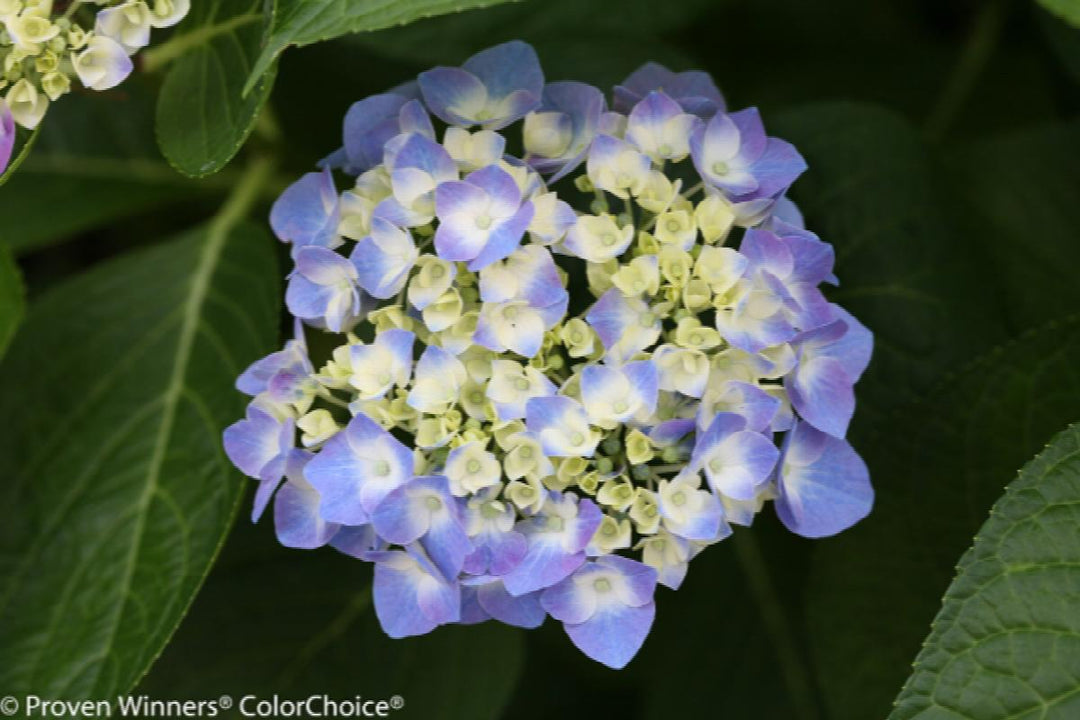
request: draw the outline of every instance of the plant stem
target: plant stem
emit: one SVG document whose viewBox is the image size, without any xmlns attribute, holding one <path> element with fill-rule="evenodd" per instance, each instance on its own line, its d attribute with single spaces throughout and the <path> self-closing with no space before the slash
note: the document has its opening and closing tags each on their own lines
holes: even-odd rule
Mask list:
<svg viewBox="0 0 1080 720">
<path fill-rule="evenodd" d="M 246 216 L 253 205 L 262 196 L 262 187 L 267 178 L 272 176 L 273 160 L 265 156 L 256 156 L 242 172 L 234 188 L 211 223 L 211 232 L 226 233 Z"/>
<path fill-rule="evenodd" d="M 939 139 L 945 135 L 959 111 L 970 96 L 1000 37 L 1007 14 L 1007 0 L 989 0 L 982 7 L 976 16 L 964 47 L 924 126 L 925 135 L 933 139 Z"/>
<path fill-rule="evenodd" d="M 155 47 L 145 50 L 141 55 L 143 69 L 147 72 L 157 71 L 170 62 L 178 58 L 190 50 L 207 43 L 217 36 L 231 31 L 248 24 L 260 21 L 263 17 L 255 12 L 236 16 L 220 23 L 202 26 L 186 33 L 174 36 L 164 43 Z"/>
<path fill-rule="evenodd" d="M 816 720 L 819 716 L 811 682 L 793 640 L 793 631 L 784 612 L 756 538 L 749 532 L 735 532 L 731 538 L 736 554 L 760 610 L 765 630 L 776 653 L 780 673 L 791 699 L 792 706 L 801 720 Z"/>
</svg>

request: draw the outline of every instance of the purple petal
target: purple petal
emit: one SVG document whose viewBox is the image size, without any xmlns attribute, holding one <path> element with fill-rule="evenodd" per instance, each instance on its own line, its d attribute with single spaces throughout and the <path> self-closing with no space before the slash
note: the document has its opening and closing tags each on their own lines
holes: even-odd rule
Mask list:
<svg viewBox="0 0 1080 720">
<path fill-rule="evenodd" d="M 9 163 L 13 150 L 16 132 L 13 116 L 6 102 L 0 99 L 0 174 L 5 171 Z"/>
</svg>

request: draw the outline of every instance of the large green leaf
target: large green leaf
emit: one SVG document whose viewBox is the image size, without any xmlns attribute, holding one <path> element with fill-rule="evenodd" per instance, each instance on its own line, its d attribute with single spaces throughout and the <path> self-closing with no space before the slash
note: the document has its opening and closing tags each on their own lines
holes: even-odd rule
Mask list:
<svg viewBox="0 0 1080 720">
<path fill-rule="evenodd" d="M 2 358 L 24 314 L 24 290 L 20 273 L 9 248 L 0 244 L 0 358 Z"/>
<path fill-rule="evenodd" d="M 0 192 L 0 242 L 19 254 L 62 240 L 76 233 L 129 216 L 224 189 L 229 177 L 196 183 L 178 174 L 160 158 L 152 132 L 152 97 L 136 77 L 126 83 L 124 93 L 72 93 L 53 106 L 40 126 L 34 151 Z"/>
<path fill-rule="evenodd" d="M 46 293 L 33 306 L 0 372 L 0 412 L 19 421 L 7 424 L 0 438 L 0 636 L 0 687 L 15 695 L 30 693 L 57 699 L 109 699 L 130 689 L 164 647 L 206 574 L 231 523 L 243 485 L 220 450 L 221 429 L 242 411 L 242 402 L 231 386 L 236 374 L 273 344 L 280 300 L 273 244 L 262 230 L 239 222 L 239 201 L 207 225 L 171 241 L 104 264 Z M 253 187 L 245 183 L 236 197 L 250 196 Z"/>
<path fill-rule="evenodd" d="M 254 127 L 256 119 L 274 84 L 276 67 L 272 61 L 260 70 L 252 92 L 244 93 L 244 83 L 258 55 L 272 14 L 263 0 L 207 0 L 192 4 L 192 12 L 183 25 L 185 34 L 170 41 L 181 54 L 170 69 L 162 87 L 157 108 L 156 129 L 162 152 L 176 169 L 189 176 L 202 177 L 218 171 L 235 155 Z M 153 64 L 162 62 L 162 56 L 150 55 Z"/>
<path fill-rule="evenodd" d="M 1080 27 L 1080 0 L 1037 0 L 1044 8 L 1068 22 L 1075 27 Z"/>
<path fill-rule="evenodd" d="M 370 599 L 371 566 L 327 548 L 313 552 L 282 548 L 274 539 L 269 516 L 259 525 L 239 522 L 205 586 L 169 647 L 137 690 L 152 697 L 215 698 L 226 693 L 239 703 L 239 693 L 297 699 L 321 693 L 341 700 L 355 697 L 388 700 L 395 695 L 404 699 L 404 709 L 393 712 L 393 718 L 499 718 L 522 669 L 522 631 L 494 623 L 438 628 L 427 636 L 397 640 L 386 637 L 375 618 Z"/>
<path fill-rule="evenodd" d="M 331 39 L 349 33 L 372 31 L 412 22 L 418 19 L 490 6 L 508 0 L 279 0 L 269 38 L 250 71 L 244 91 L 250 93 L 270 69 L 279 55 L 290 45 L 301 46 Z"/>
<path fill-rule="evenodd" d="M 1080 716 L 1080 540 L 1080 426 L 1073 426 L 1056 436 L 1042 453 L 1028 464 L 992 509 L 973 546 L 960 561 L 956 579 L 949 588 L 930 635 L 915 662 L 915 670 L 896 703 L 893 720 L 929 719 L 954 720 L 1000 720 L 1007 718 L 1071 719 Z"/>
</svg>

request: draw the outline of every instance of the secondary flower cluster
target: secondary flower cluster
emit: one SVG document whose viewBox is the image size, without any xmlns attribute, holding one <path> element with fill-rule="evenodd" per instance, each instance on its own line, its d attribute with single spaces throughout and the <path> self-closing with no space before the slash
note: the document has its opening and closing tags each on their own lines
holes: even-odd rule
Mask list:
<svg viewBox="0 0 1080 720">
<path fill-rule="evenodd" d="M 34 130 L 40 122 L 50 103 L 70 91 L 72 78 L 76 76 L 85 88 L 101 91 L 116 86 L 130 74 L 134 66 L 130 56 L 149 44 L 151 28 L 165 28 L 177 24 L 188 12 L 191 0 L 0 0 L 0 91 L 7 90 L 0 102 L 0 173 L 6 168 L 12 151 L 15 124 Z M 89 5 L 100 6 L 99 10 L 91 13 Z"/>
<path fill-rule="evenodd" d="M 750 522 L 769 500 L 788 529 L 807 537 L 831 536 L 867 515 L 874 499 L 866 467 L 844 437 L 855 406 L 853 387 L 869 361 L 873 337 L 864 326 L 821 294 L 821 283 L 835 283 L 832 247 L 804 228 L 799 212 L 783 194 L 807 166 L 793 146 L 766 133 L 756 108 L 730 112 L 709 76 L 646 64 L 615 89 L 611 107 L 599 89 L 576 82 L 546 83 L 532 47 L 514 41 L 479 53 L 457 68 L 439 67 L 421 74 L 416 82 L 353 104 L 344 121 L 344 146 L 286 190 L 272 209 L 271 225 L 295 261 L 284 300 L 298 324 L 294 340 L 244 371 L 236 386 L 252 397 L 245 419 L 225 430 L 225 449 L 239 469 L 260 481 L 253 516 L 257 520 L 274 494 L 274 522 L 281 543 L 300 548 L 332 547 L 375 564 L 374 603 L 383 628 L 393 637 L 425 633 L 442 624 L 493 620 L 534 628 L 551 614 L 585 654 L 611 667 L 623 667 L 640 648 L 653 622 L 655 585 L 678 588 L 692 556 Z M 304 326 L 334 334 L 337 346 L 315 362 L 305 342 Z M 351 185 L 339 192 L 335 178 L 345 175 Z"/>
</svg>

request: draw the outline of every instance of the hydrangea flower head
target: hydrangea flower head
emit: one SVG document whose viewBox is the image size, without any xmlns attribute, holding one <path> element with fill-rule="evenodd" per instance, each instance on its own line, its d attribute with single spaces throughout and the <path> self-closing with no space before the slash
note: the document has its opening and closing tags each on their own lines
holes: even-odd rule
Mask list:
<svg viewBox="0 0 1080 720">
<path fill-rule="evenodd" d="M 785 194 L 807 165 L 792 145 L 768 135 L 756 109 L 730 111 L 709 75 L 646 64 L 616 88 L 611 99 L 585 83 L 545 81 L 534 51 L 515 41 L 478 53 L 458 67 L 434 68 L 409 85 L 357 102 L 346 115 L 341 149 L 286 190 L 271 211 L 271 224 L 294 258 L 285 301 L 299 328 L 284 349 L 254 363 L 236 383 L 252 400 L 246 416 L 225 431 L 225 448 L 237 467 L 260 482 L 254 516 L 273 501 L 276 535 L 291 548 L 331 547 L 374 565 L 374 602 L 382 626 L 392 638 L 426 633 L 443 624 L 495 621 L 533 629 L 550 616 L 584 654 L 615 669 L 627 665 L 645 642 L 657 611 L 656 587 L 679 588 L 695 555 L 746 527 L 771 502 L 785 527 L 808 538 L 842 532 L 870 512 L 874 497 L 865 465 L 845 437 L 855 406 L 854 387 L 871 359 L 872 333 L 820 289 L 835 282 L 833 248 L 804 227 L 801 215 Z M 304 333 L 329 333 L 331 350 L 313 358 Z"/>
</svg>

